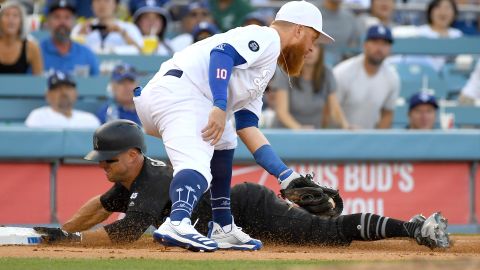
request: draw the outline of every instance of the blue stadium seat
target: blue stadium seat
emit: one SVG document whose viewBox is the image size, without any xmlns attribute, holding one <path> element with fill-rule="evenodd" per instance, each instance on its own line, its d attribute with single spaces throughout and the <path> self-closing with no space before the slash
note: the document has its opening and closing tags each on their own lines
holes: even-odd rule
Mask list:
<svg viewBox="0 0 480 270">
<path fill-rule="evenodd" d="M 441 75 L 446 84 L 447 90 L 447 94 L 450 99 L 456 99 L 461 90 L 465 85 L 468 80 L 469 76 L 469 72 L 472 70 L 467 71 L 463 71 L 459 70 L 452 64 L 446 64 L 441 71 Z"/>
<path fill-rule="evenodd" d="M 141 73 L 145 75 L 150 75 L 156 73 L 159 69 L 161 64 L 165 61 L 169 59 L 168 57 L 152 55 L 122 55 L 106 54 L 104 55 L 98 55 L 99 60 L 100 64 L 100 69 L 102 73 L 107 73 L 111 71 L 116 64 L 123 63 L 127 63 L 133 66 Z"/>
<path fill-rule="evenodd" d="M 401 87 L 400 96 L 405 98 L 409 98 L 409 97 L 423 89 L 432 89 L 434 95 L 438 98 L 446 98 L 447 94 L 447 89 L 443 80 L 435 70 L 430 66 L 426 64 L 416 63 L 396 63 L 392 66 L 394 66 L 398 73 L 401 81 Z"/>
<path fill-rule="evenodd" d="M 480 37 L 467 37 L 462 37 L 453 39 L 449 39 L 411 38 L 400 38 L 396 39 L 392 47 L 392 54 L 410 54 L 433 55 L 453 55 L 455 56 L 461 54 L 480 54 Z"/>
</svg>

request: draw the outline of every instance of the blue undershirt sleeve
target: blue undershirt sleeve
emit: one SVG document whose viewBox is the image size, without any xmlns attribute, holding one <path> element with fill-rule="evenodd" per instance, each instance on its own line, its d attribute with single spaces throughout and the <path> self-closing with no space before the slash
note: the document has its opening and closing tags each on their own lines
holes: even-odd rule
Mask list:
<svg viewBox="0 0 480 270">
<path fill-rule="evenodd" d="M 257 127 L 258 129 L 258 123 L 259 119 L 254 113 L 249 110 L 244 109 L 234 113 L 235 116 L 236 130 L 239 130 L 250 127 Z"/>
<path fill-rule="evenodd" d="M 214 105 L 225 111 L 227 106 L 227 90 L 232 71 L 234 66 L 240 65 L 247 62 L 230 44 L 226 43 L 222 43 L 213 49 L 210 54 L 209 75 L 209 83 L 213 98 Z"/>
</svg>

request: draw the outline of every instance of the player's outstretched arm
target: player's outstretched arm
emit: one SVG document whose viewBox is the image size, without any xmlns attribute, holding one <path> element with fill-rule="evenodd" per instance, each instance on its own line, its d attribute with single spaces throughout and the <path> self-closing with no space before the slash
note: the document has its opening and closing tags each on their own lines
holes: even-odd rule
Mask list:
<svg viewBox="0 0 480 270">
<path fill-rule="evenodd" d="M 237 134 L 247 147 L 254 157 L 256 162 L 268 172 L 277 178 L 282 188 L 285 189 L 292 180 L 300 177 L 300 175 L 289 168 L 285 164 L 274 151 L 267 139 L 258 128 L 258 117 L 251 111 L 245 109 L 235 112 L 236 126 Z"/>
<path fill-rule="evenodd" d="M 74 214 L 72 218 L 65 223 L 62 227 L 63 230 L 70 233 L 84 231 L 89 229 L 107 219 L 112 213 L 106 210 L 105 210 L 100 201 L 100 194 L 91 199 L 86 203 Z"/>
</svg>

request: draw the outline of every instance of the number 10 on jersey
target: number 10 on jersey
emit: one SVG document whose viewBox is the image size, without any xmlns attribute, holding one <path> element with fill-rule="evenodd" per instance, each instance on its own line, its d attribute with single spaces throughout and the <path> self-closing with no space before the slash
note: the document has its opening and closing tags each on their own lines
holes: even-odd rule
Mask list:
<svg viewBox="0 0 480 270">
<path fill-rule="evenodd" d="M 224 79 L 224 81 L 227 77 L 227 71 L 228 70 L 224 69 L 217 68 L 217 73 L 216 78 L 219 79 Z"/>
</svg>

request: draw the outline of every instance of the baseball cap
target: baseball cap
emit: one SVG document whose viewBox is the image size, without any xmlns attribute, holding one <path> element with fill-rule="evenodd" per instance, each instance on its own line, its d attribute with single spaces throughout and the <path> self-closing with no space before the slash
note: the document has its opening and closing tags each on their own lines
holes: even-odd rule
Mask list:
<svg viewBox="0 0 480 270">
<path fill-rule="evenodd" d="M 200 33 L 205 32 L 209 33 L 210 35 L 214 35 L 218 33 L 219 33 L 219 31 L 216 25 L 205 21 L 202 21 L 193 28 L 192 33 L 191 33 L 194 39 L 194 41 L 198 41 L 198 37 Z"/>
<path fill-rule="evenodd" d="M 255 21 L 259 24 L 266 27 L 267 23 L 265 18 L 268 16 L 259 11 L 255 11 L 248 14 L 247 14 L 244 20 L 244 24 L 248 22 Z"/>
<path fill-rule="evenodd" d="M 48 7 L 48 15 L 57 9 L 63 8 L 68 9 L 73 13 L 75 13 L 76 9 L 75 4 L 70 0 L 55 0 L 51 1 Z"/>
<path fill-rule="evenodd" d="M 155 13 L 159 15 L 163 18 L 165 24 L 168 18 L 168 11 L 158 5 L 157 1 L 152 1 L 144 0 L 146 1 L 141 1 L 137 4 L 136 9 L 136 10 L 133 15 L 133 21 L 137 21 L 138 17 L 145 13 Z"/>
<path fill-rule="evenodd" d="M 322 15 L 319 9 L 314 5 L 308 2 L 304 1 L 290 1 L 283 5 L 278 12 L 275 17 L 275 21 L 285 21 L 293 23 L 310 27 L 314 29 L 320 33 L 319 40 L 323 43 L 331 43 L 335 40 L 321 29 L 323 25 Z"/>
<path fill-rule="evenodd" d="M 64 73 L 60 71 L 55 71 L 48 77 L 47 81 L 48 89 L 52 90 L 61 85 L 69 85 L 75 87 L 76 87 L 76 83 L 72 76 L 66 73 Z"/>
<path fill-rule="evenodd" d="M 391 30 L 386 26 L 382 25 L 375 25 L 368 28 L 366 36 L 366 40 L 378 39 L 382 39 L 388 41 L 389 43 L 393 43 L 393 38 Z"/>
<path fill-rule="evenodd" d="M 188 4 L 187 9 L 187 13 L 189 13 L 193 10 L 198 9 L 205 9 L 210 10 L 207 2 L 202 0 L 198 0 L 200 1 L 193 1 Z"/>
<path fill-rule="evenodd" d="M 415 107 L 422 104 L 429 104 L 435 107 L 436 110 L 438 107 L 437 101 L 436 100 L 434 96 L 428 93 L 424 92 L 420 92 L 411 96 L 410 100 L 409 101 L 409 111 L 413 109 Z"/>
<path fill-rule="evenodd" d="M 132 66 L 128 64 L 124 63 L 123 64 L 119 64 L 115 66 L 112 72 L 111 80 L 114 81 L 118 82 L 125 79 L 136 80 L 136 79 L 138 75 L 136 69 Z"/>
<path fill-rule="evenodd" d="M 146 153 L 146 147 L 142 130 L 135 122 L 123 119 L 115 120 L 106 123 L 96 129 L 93 136 L 93 150 L 88 153 L 83 159 L 94 161 L 99 161 L 110 160 L 119 154 L 132 148 L 138 148 L 142 153 Z"/>
</svg>

